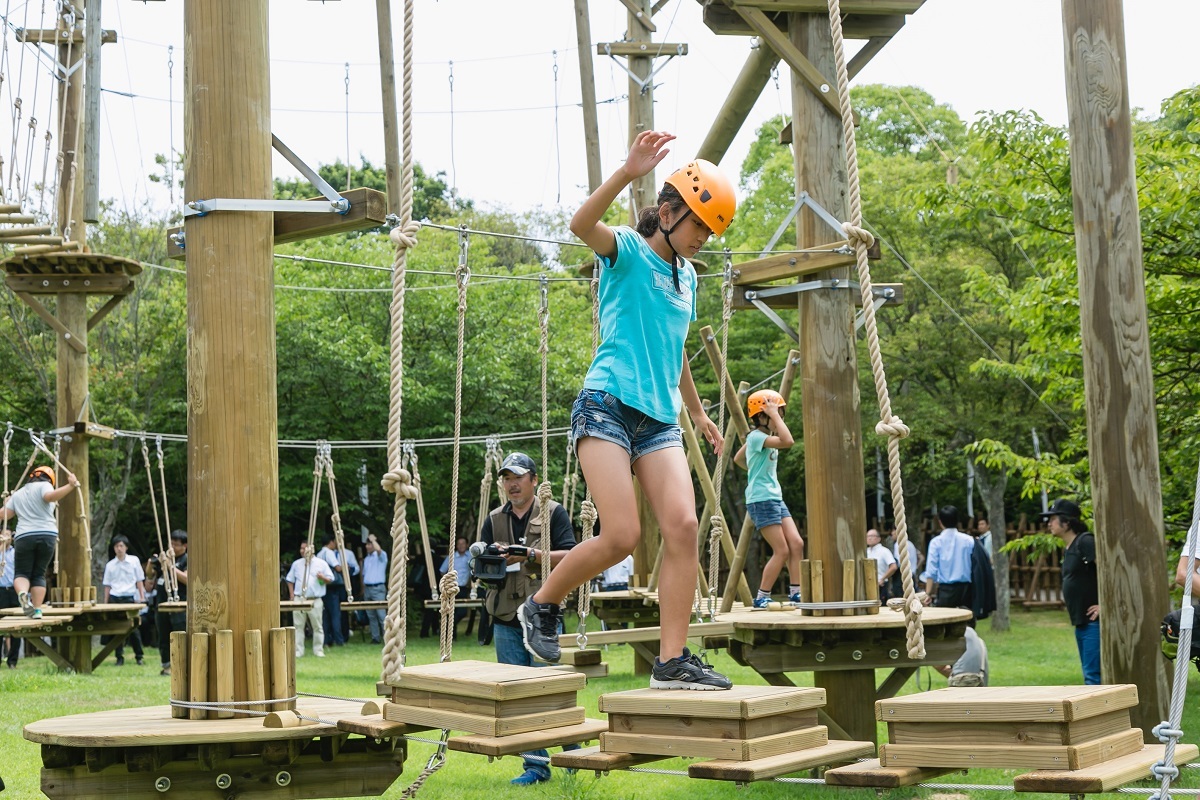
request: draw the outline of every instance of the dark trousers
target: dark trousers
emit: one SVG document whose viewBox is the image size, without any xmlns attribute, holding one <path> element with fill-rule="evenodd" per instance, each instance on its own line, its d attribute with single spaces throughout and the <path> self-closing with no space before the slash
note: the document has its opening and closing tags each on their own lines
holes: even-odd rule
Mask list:
<svg viewBox="0 0 1200 800">
<path fill-rule="evenodd" d="M 156 611 L 157 640 L 161 663 L 164 668 L 171 666 L 170 645 L 170 635 L 172 631 L 186 631 L 186 612 L 169 613 L 161 611 Z"/>
<path fill-rule="evenodd" d="M 324 644 L 330 646 L 345 644 L 346 640 L 344 632 L 341 605 L 348 595 L 344 584 L 338 583 L 332 583 L 327 585 L 323 614 Z"/>
<path fill-rule="evenodd" d="M 953 608 L 963 608 L 970 609 L 972 600 L 972 586 L 970 582 L 939 584 L 935 603 L 938 607 Z M 967 624 L 974 628 L 974 618 Z"/>
<path fill-rule="evenodd" d="M 135 620 L 135 624 L 132 630 L 126 635 L 121 645 L 116 648 L 115 655 L 118 660 L 123 660 L 124 654 L 124 643 L 128 642 L 132 647 L 136 658 L 141 661 L 144 655 L 142 641 L 138 625 L 139 621 Z M 133 596 L 110 596 L 109 603 L 138 603 L 137 598 Z M 101 636 L 102 645 L 109 643 L 114 636 Z"/>
<path fill-rule="evenodd" d="M 17 638 L 9 636 L 0 639 L 0 643 L 7 645 L 5 652 L 8 666 L 15 667 L 18 661 L 20 642 Z M 0 608 L 12 608 L 18 606 L 17 594 L 13 587 L 0 587 Z"/>
</svg>

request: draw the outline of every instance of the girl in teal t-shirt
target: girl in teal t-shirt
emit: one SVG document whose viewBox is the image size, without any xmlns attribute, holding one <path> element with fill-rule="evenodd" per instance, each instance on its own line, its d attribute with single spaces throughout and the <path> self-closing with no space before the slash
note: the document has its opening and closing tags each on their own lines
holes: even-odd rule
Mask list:
<svg viewBox="0 0 1200 800">
<path fill-rule="evenodd" d="M 690 373 L 684 347 L 690 322 L 695 319 L 696 273 L 687 259 L 694 257 L 712 234 L 722 235 L 736 210 L 733 186 L 712 163 L 696 159 L 668 177 L 654 205 L 641 210 L 636 228 L 610 228 L 601 218 L 634 179 L 650 174 L 667 154 L 672 134 L 647 130 L 636 137 L 625 163 L 584 202 L 571 221 L 571 230 L 597 253 L 599 317 L 602 340 L 572 411 L 571 438 L 602 524 L 602 534 L 563 554 L 541 587 L 518 611 L 526 650 L 551 663 L 559 659 L 558 628 L 562 618 L 561 604 L 568 593 L 632 553 L 641 535 L 633 482 L 635 473 L 662 530 L 663 556 L 659 582 L 661 632 L 659 656 L 652 668 L 651 688 L 727 690 L 732 683 L 688 651 L 685 645 L 698 572 L 697 519 L 693 487 L 677 419 L 684 406 L 700 434 L 719 454 L 724 446 L 721 432 L 704 411 Z"/>
<path fill-rule="evenodd" d="M 799 565 L 804 553 L 804 544 L 789 510 L 783 500 L 777 476 L 778 451 L 790 448 L 795 441 L 783 418 L 786 403 L 780 394 L 771 390 L 760 390 L 750 395 L 747 401 L 747 415 L 754 427 L 749 433 L 743 446 L 733 460 L 749 472 L 745 496 L 747 511 L 772 550 L 771 557 L 763 569 L 760 587 L 753 604 L 755 608 L 766 608 L 771 600 L 771 590 L 786 562 L 789 574 L 789 600 L 794 603 L 800 602 Z"/>
</svg>

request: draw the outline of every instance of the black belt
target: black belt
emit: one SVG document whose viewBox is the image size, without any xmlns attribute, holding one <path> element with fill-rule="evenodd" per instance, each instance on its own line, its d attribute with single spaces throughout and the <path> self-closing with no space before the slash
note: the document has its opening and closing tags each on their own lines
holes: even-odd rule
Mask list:
<svg viewBox="0 0 1200 800">
<path fill-rule="evenodd" d="M 364 584 L 364 587 L 368 587 L 381 586 L 385 584 L 381 583 L 375 583 L 373 584 Z"/>
</svg>

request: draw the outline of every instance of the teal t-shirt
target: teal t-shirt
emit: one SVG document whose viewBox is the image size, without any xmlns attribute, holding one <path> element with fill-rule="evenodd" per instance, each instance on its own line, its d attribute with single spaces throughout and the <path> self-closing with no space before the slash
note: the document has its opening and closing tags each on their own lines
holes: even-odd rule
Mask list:
<svg viewBox="0 0 1200 800">
<path fill-rule="evenodd" d="M 747 503 L 752 503 L 773 500 L 782 500 L 782 492 L 777 476 L 779 449 L 763 447 L 768 435 L 760 430 L 752 430 L 748 435 L 746 441 L 746 458 L 748 475 L 745 498 Z"/>
<path fill-rule="evenodd" d="M 696 273 L 690 264 L 682 260 L 679 270 L 680 291 L 675 291 L 671 265 L 655 253 L 641 235 L 629 227 L 615 227 L 617 251 L 615 259 L 604 259 L 599 281 L 600 330 L 601 342 L 585 379 L 584 388 L 604 391 L 616 397 L 623 403 L 661 422 L 675 423 L 682 404 L 678 386 L 683 365 L 683 351 L 690 322 L 696 319 L 695 308 Z"/>
</svg>

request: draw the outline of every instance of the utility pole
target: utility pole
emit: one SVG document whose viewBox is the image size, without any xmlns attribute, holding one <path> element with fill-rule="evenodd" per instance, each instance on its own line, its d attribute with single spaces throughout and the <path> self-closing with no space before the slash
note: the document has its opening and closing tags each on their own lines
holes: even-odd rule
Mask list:
<svg viewBox="0 0 1200 800">
<path fill-rule="evenodd" d="M 1062 0 L 1070 142 L 1089 456 L 1098 563 L 1101 618 L 1101 669 L 1105 683 L 1137 683 L 1139 704 L 1132 712 L 1132 721 L 1151 742 L 1151 729 L 1166 718 L 1170 688 L 1159 654 L 1158 616 L 1169 602 L 1163 572 L 1165 556 L 1157 431 L 1128 92 L 1121 0 Z"/>
</svg>

